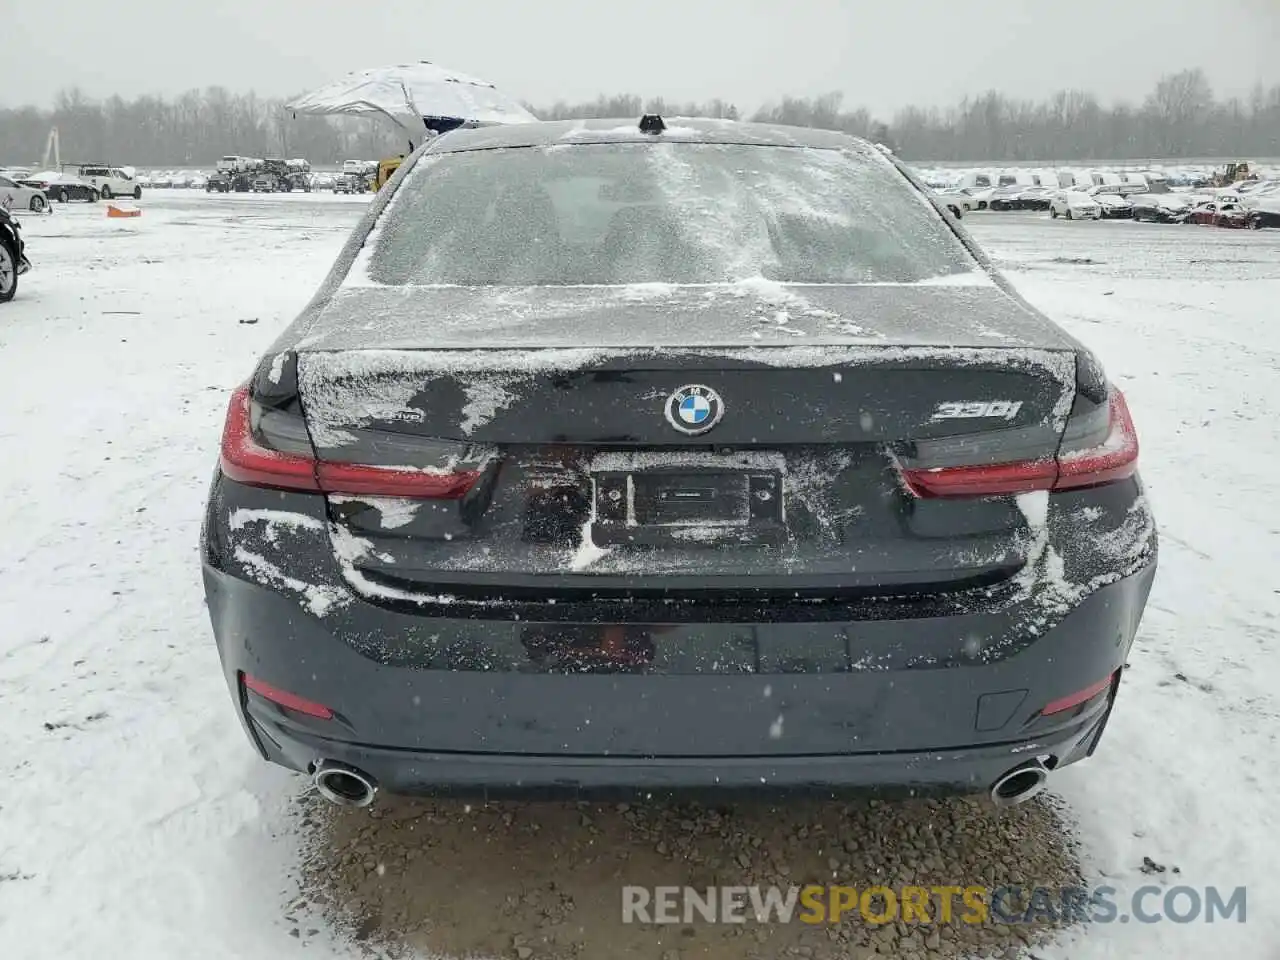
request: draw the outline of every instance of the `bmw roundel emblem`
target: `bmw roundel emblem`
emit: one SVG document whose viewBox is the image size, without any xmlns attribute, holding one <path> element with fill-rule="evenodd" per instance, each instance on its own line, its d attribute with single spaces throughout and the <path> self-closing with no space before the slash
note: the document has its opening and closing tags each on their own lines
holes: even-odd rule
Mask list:
<svg viewBox="0 0 1280 960">
<path fill-rule="evenodd" d="M 724 411 L 724 405 L 718 393 L 711 388 L 701 385 L 687 385 L 676 390 L 667 398 L 665 411 L 668 422 L 677 430 L 688 435 L 699 435 L 712 429 L 720 420 Z"/>
</svg>

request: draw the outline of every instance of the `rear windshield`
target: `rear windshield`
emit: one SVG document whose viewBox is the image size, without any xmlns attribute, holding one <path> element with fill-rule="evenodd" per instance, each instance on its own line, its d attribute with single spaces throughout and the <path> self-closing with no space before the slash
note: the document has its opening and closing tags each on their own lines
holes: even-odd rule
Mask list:
<svg viewBox="0 0 1280 960">
<path fill-rule="evenodd" d="M 615 143 L 472 151 L 423 158 L 385 211 L 369 262 L 370 279 L 381 284 L 540 285 L 729 282 L 755 276 L 791 283 L 915 282 L 974 271 L 978 266 L 942 219 L 898 172 L 886 163 L 829 149 L 685 143 L 641 144 Z"/>
</svg>

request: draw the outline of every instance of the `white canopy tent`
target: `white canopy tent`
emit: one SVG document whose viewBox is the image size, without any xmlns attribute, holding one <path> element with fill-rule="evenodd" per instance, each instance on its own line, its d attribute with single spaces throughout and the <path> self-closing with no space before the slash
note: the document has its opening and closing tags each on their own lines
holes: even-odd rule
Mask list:
<svg viewBox="0 0 1280 960">
<path fill-rule="evenodd" d="M 295 115 L 380 115 L 389 118 L 407 134 L 411 144 L 420 143 L 435 132 L 464 124 L 492 124 L 533 122 L 538 119 L 515 99 L 498 91 L 492 83 L 426 61 L 356 71 L 317 89 L 288 104 Z"/>
</svg>

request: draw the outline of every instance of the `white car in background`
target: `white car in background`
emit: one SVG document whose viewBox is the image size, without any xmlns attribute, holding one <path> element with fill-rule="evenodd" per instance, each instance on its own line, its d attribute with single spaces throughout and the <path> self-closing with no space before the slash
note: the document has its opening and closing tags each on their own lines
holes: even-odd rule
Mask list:
<svg viewBox="0 0 1280 960">
<path fill-rule="evenodd" d="M 973 209 L 971 197 L 965 191 L 950 189 L 936 189 L 931 191 L 936 201 L 948 209 L 956 218 L 962 218 L 965 213 Z"/>
<path fill-rule="evenodd" d="M 1049 205 L 1050 216 L 1055 219 L 1061 216 L 1068 220 L 1085 219 L 1101 220 L 1102 216 L 1101 207 L 1094 197 L 1081 190 L 1071 189 L 1060 191 L 1053 196 Z"/>
<path fill-rule="evenodd" d="M 92 185 L 103 199 L 110 199 L 114 197 L 130 197 L 140 200 L 142 193 L 141 186 L 137 183 L 131 173 L 120 168 L 101 165 L 88 164 L 78 167 L 78 178 Z"/>
<path fill-rule="evenodd" d="M 49 207 L 48 198 L 42 190 L 22 184 L 7 176 L 0 174 L 0 207 L 10 212 L 27 211 L 38 213 L 44 212 Z"/>
<path fill-rule="evenodd" d="M 1129 187 L 1122 185 L 1103 185 L 1093 187 L 1085 191 L 1099 205 L 1102 218 L 1127 218 L 1132 216 L 1133 204 L 1128 198 L 1129 193 L 1145 192 L 1145 188 Z"/>
<path fill-rule="evenodd" d="M 968 194 L 973 200 L 973 209 L 980 210 L 987 210 L 995 192 L 999 188 L 991 186 L 976 186 L 972 187 L 963 188 L 964 192 Z"/>
</svg>

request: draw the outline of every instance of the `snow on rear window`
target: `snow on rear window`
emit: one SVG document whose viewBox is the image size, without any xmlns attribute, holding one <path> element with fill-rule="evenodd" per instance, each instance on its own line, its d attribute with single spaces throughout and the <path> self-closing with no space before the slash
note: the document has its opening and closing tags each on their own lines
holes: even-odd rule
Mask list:
<svg viewBox="0 0 1280 960">
<path fill-rule="evenodd" d="M 980 272 L 976 263 L 939 216 L 889 163 L 833 149 L 666 142 L 585 144 L 564 148 L 513 148 L 449 154 L 407 176 L 366 245 L 368 277 L 378 285 L 551 285 L 733 282 L 751 276 L 784 283 L 913 283 Z"/>
</svg>

